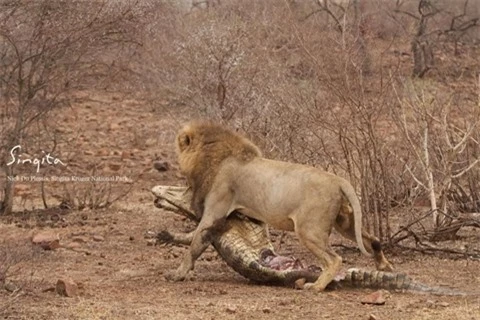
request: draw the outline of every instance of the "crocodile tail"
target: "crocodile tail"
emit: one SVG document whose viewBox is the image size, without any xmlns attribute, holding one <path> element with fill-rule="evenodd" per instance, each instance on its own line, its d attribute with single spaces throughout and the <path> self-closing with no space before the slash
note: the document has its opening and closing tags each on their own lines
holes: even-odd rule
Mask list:
<svg viewBox="0 0 480 320">
<path fill-rule="evenodd" d="M 394 273 L 379 271 L 369 271 L 353 268 L 348 270 L 346 275 L 342 283 L 348 286 L 358 288 L 388 289 L 399 290 L 408 290 L 412 284 L 412 280 L 405 274 L 401 273 Z"/>
<path fill-rule="evenodd" d="M 404 273 L 398 273 L 378 271 L 369 271 L 353 268 L 348 270 L 344 279 L 339 281 L 341 285 L 357 288 L 369 288 L 378 289 L 401 290 L 409 291 L 419 293 L 425 293 L 438 295 L 461 296 L 466 295 L 466 293 L 449 288 L 441 287 L 431 287 L 422 283 L 414 281 Z"/>
</svg>

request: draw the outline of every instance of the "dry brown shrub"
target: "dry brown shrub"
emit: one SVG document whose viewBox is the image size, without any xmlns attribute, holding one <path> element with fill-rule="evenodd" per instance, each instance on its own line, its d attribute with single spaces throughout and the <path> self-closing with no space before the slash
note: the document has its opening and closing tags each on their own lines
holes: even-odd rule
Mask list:
<svg viewBox="0 0 480 320">
<path fill-rule="evenodd" d="M 24 292 L 30 290 L 33 285 L 32 279 L 35 269 L 35 264 L 40 253 L 34 248 L 29 240 L 17 240 L 14 242 L 10 239 L 2 239 L 0 242 L 0 297 L 3 297 L 0 301 L 0 317 L 7 311 Z"/>
<path fill-rule="evenodd" d="M 110 1 L 52 1 L 48 0 L 30 1 L 0 1 L 0 106 L 0 151 L 1 155 L 0 164 L 5 174 L 2 178 L 3 199 L 0 206 L 1 212 L 7 213 L 12 212 L 14 181 L 7 179 L 20 173 L 15 165 L 6 165 L 10 160 L 10 152 L 14 146 L 21 145 L 23 152 L 32 155 L 43 155 L 42 152 L 61 152 L 59 145 L 63 137 L 56 129 L 54 109 L 71 107 L 76 92 L 93 87 L 106 89 L 120 87 L 127 91 L 129 85 L 119 86 L 129 72 L 126 67 L 142 40 L 138 31 L 142 26 L 142 17 L 147 7 L 138 5 L 133 1 L 114 2 Z"/>
<path fill-rule="evenodd" d="M 151 78 L 161 96 L 162 110 L 181 105 L 188 106 L 192 117 L 203 117 L 215 119 L 246 133 L 264 149 L 267 156 L 321 167 L 347 177 L 359 190 L 366 215 L 367 224 L 383 239 L 389 239 L 393 233 L 390 217 L 395 208 L 403 207 L 409 213 L 423 193 L 418 191 L 418 185 L 408 170 L 405 161 L 417 161 L 402 136 L 394 112 L 398 106 L 398 83 L 408 82 L 411 66 L 410 42 L 416 26 L 408 15 L 396 12 L 398 8 L 390 2 L 378 1 L 357 7 L 347 0 L 344 5 L 330 5 L 328 13 L 319 3 L 290 1 L 223 1 L 204 10 L 196 9 L 188 12 L 170 11 L 161 21 L 163 33 L 156 32 L 155 41 L 148 44 L 151 67 L 155 71 Z M 433 95 L 440 91 L 453 92 L 442 79 L 451 66 L 440 65 L 437 72 L 438 78 L 425 80 L 432 83 Z M 455 197 L 475 201 L 475 189 L 465 190 L 473 182 L 468 180 L 453 183 L 452 189 L 457 190 Z M 475 92 L 475 76 L 471 74 L 463 78 L 467 84 L 465 92 L 454 96 L 471 108 L 470 98 Z M 478 148 L 475 131 L 467 148 L 469 156 L 461 161 L 466 164 L 474 162 Z M 430 140 L 432 152 L 443 146 L 436 141 Z M 404 10 L 416 10 L 415 2 L 403 5 Z M 457 113 L 455 122 L 465 122 L 464 114 Z M 406 214 L 399 219 L 407 221 L 417 218 Z M 441 9 L 450 19 L 454 10 Z M 445 27 L 445 21 L 435 21 L 436 25 Z M 468 60 L 474 69 L 475 61 Z M 402 94 L 409 95 L 402 86 Z M 445 99 L 438 101 L 444 106 Z M 448 151 L 442 149 L 438 155 Z M 476 169 L 471 174 L 479 174 Z"/>
</svg>

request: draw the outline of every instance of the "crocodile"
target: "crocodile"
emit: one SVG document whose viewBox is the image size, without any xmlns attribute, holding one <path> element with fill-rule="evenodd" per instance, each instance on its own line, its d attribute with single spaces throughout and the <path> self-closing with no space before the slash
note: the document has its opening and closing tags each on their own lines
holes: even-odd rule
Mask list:
<svg viewBox="0 0 480 320">
<path fill-rule="evenodd" d="M 262 222 L 250 219 L 234 211 L 226 220 L 225 225 L 211 233 L 210 241 L 220 256 L 231 268 L 244 277 L 256 283 L 294 287 L 298 287 L 299 283 L 314 282 L 320 275 L 321 269 L 315 266 L 305 266 L 299 260 L 292 257 L 285 257 L 277 254 L 270 240 L 267 226 Z M 337 276 L 327 288 L 332 289 L 345 287 L 396 290 L 443 295 L 465 295 L 465 293 L 450 288 L 440 287 L 434 287 L 415 281 L 403 273 L 366 270 L 356 268 L 352 268 Z M 199 219 L 190 208 L 192 193 L 188 187 L 168 186 L 156 186 L 151 190 L 156 198 L 154 203 L 156 207 L 180 214 L 197 223 Z M 157 234 L 157 243 L 168 243 L 189 245 L 194 233 L 175 233 L 164 230 Z"/>
</svg>

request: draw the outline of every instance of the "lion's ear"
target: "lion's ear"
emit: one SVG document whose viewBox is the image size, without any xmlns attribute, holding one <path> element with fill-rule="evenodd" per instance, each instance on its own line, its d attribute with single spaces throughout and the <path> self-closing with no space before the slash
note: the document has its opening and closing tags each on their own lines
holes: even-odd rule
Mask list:
<svg viewBox="0 0 480 320">
<path fill-rule="evenodd" d="M 179 135 L 177 139 L 178 149 L 179 147 L 180 151 L 184 151 L 185 149 L 191 145 L 192 140 L 191 136 L 187 133 L 184 132 Z"/>
</svg>

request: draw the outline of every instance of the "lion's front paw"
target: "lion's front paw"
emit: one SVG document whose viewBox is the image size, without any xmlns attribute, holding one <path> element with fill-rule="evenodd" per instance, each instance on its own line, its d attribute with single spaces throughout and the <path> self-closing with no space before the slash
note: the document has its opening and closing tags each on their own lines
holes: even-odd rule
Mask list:
<svg viewBox="0 0 480 320">
<path fill-rule="evenodd" d="M 304 290 L 315 290 L 319 291 L 318 290 L 315 286 L 314 283 L 305 283 L 303 287 Z"/>
<path fill-rule="evenodd" d="M 304 284 L 303 289 L 306 290 L 311 290 L 319 292 L 325 291 L 325 290 L 329 283 L 326 284 L 322 283 L 318 283 L 318 281 L 313 283 L 309 282 Z"/>
</svg>

